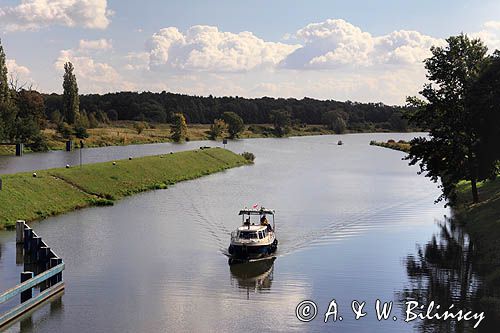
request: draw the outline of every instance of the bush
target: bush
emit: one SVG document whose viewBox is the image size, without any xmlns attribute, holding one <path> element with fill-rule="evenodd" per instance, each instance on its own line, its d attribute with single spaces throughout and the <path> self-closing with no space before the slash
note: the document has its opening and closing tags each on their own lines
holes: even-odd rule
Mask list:
<svg viewBox="0 0 500 333">
<path fill-rule="evenodd" d="M 61 122 L 63 123 L 58 124 L 57 128 L 57 132 L 61 134 L 61 136 L 65 139 L 69 139 L 74 134 L 73 130 L 71 126 L 65 122 Z"/>
<path fill-rule="evenodd" d="M 82 126 L 76 126 L 74 130 L 75 136 L 80 139 L 84 139 L 89 137 L 89 133 L 88 135 L 86 128 Z"/>
<path fill-rule="evenodd" d="M 39 134 L 32 138 L 32 142 L 31 143 L 27 145 L 33 152 L 39 152 L 48 151 L 49 149 L 47 142 L 43 135 Z"/>
<path fill-rule="evenodd" d="M 396 141 L 392 139 L 390 139 L 386 142 L 389 143 L 396 143 Z"/>
<path fill-rule="evenodd" d="M 255 155 L 253 153 L 249 152 L 245 152 L 241 154 L 247 161 L 253 162 L 255 158 Z"/>
<path fill-rule="evenodd" d="M 144 122 L 135 122 L 133 126 L 137 133 L 137 134 L 141 134 L 145 128 L 146 127 Z"/>
</svg>

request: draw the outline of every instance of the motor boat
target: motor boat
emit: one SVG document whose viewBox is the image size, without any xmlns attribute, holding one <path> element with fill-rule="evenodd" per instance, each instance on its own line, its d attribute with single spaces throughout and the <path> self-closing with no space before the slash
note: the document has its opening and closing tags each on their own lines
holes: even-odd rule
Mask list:
<svg viewBox="0 0 500 333">
<path fill-rule="evenodd" d="M 260 209 L 256 208 L 247 209 L 247 208 L 240 210 L 239 215 L 242 216 L 242 225 L 231 233 L 231 238 L 230 245 L 228 249 L 229 257 L 229 263 L 246 262 L 259 260 L 269 258 L 276 252 L 278 243 L 275 233 L 275 210 L 262 207 Z M 272 226 L 267 219 L 269 215 L 272 219 Z"/>
</svg>

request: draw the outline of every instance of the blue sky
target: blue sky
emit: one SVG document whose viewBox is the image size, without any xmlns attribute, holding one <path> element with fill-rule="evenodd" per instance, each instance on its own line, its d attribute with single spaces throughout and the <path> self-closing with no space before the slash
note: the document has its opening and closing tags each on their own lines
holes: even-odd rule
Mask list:
<svg viewBox="0 0 500 333">
<path fill-rule="evenodd" d="M 426 79 L 422 64 L 431 45 L 442 45 L 445 37 L 463 32 L 482 38 L 491 49 L 500 47 L 500 1 L 439 1 L 242 1 L 181 1 L 57 0 L 1 0 L 0 5 L 0 27 L 2 41 L 9 60 L 9 70 L 23 81 L 32 82 L 38 90 L 46 92 L 61 92 L 62 63 L 69 60 L 75 64 L 81 93 L 100 93 L 123 90 L 144 91 L 169 91 L 203 95 L 221 95 L 295 97 L 382 102 L 401 105 L 407 95 L 416 94 Z"/>
</svg>

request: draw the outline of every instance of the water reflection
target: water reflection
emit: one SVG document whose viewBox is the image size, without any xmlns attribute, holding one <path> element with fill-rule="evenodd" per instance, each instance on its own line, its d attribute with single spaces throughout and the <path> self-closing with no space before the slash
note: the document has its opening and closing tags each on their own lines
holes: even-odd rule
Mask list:
<svg viewBox="0 0 500 333">
<path fill-rule="evenodd" d="M 409 284 L 400 294 L 403 306 L 406 301 L 413 300 L 426 305 L 433 301 L 441 306 L 440 314 L 453 304 L 455 313 L 460 309 L 464 309 L 464 312 L 470 310 L 476 313 L 486 311 L 486 318 L 479 326 L 479 332 L 489 332 L 494 324 L 492 319 L 479 301 L 483 295 L 483 291 L 481 278 L 474 269 L 474 245 L 465 231 L 450 219 L 446 219 L 438 224 L 439 230 L 425 246 L 418 246 L 416 255 L 410 253 L 405 261 Z M 471 332 L 476 320 L 467 321 L 426 319 L 417 323 L 418 330 L 422 332 Z"/>
<path fill-rule="evenodd" d="M 253 262 L 229 265 L 232 278 L 232 281 L 236 280 L 238 288 L 243 289 L 247 291 L 247 298 L 248 300 L 250 291 L 255 292 L 260 292 L 271 289 L 273 278 L 273 272 L 275 257 L 264 260 Z"/>
</svg>

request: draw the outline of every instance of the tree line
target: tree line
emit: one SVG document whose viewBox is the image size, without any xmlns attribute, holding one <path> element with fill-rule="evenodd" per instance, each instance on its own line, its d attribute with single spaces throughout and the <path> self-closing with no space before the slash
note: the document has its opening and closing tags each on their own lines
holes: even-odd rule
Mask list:
<svg viewBox="0 0 500 333">
<path fill-rule="evenodd" d="M 132 120 L 162 123 L 171 123 L 175 113 L 181 113 L 185 116 L 187 123 L 210 124 L 216 119 L 220 119 L 227 112 L 233 112 L 242 118 L 245 124 L 273 124 L 277 112 L 281 112 L 290 118 L 291 124 L 305 124 L 326 125 L 332 128 L 345 128 L 354 131 L 384 130 L 401 131 L 407 131 L 407 121 L 401 117 L 406 107 L 391 106 L 380 103 L 372 103 L 342 102 L 331 100 L 324 101 L 308 98 L 299 99 L 291 98 L 287 99 L 266 97 L 251 99 L 236 96 L 232 97 L 194 96 L 164 92 L 159 93 L 147 92 L 124 92 L 110 93 L 102 95 L 94 94 L 80 96 L 80 109 L 93 114 L 104 112 L 110 120 Z M 52 113 L 62 109 L 62 96 L 57 94 L 44 95 L 46 106 L 46 115 L 49 119 Z M 339 121 L 346 126 L 338 126 L 335 121 L 339 118 L 343 119 Z"/>
</svg>

